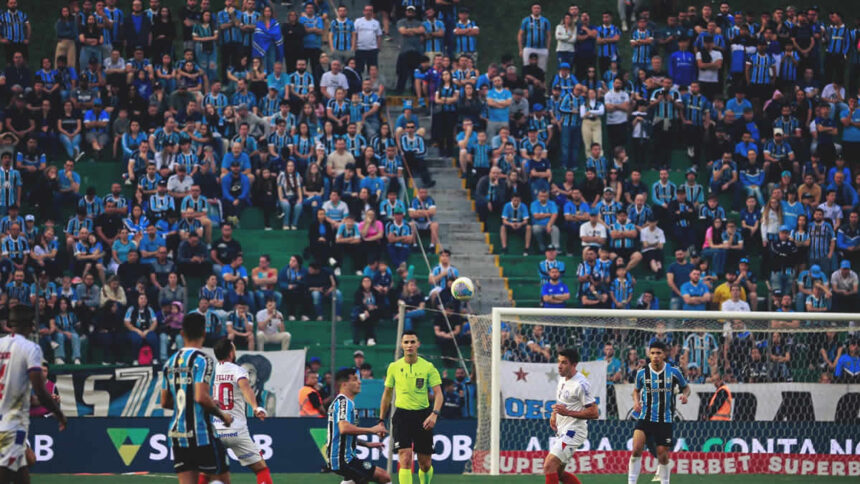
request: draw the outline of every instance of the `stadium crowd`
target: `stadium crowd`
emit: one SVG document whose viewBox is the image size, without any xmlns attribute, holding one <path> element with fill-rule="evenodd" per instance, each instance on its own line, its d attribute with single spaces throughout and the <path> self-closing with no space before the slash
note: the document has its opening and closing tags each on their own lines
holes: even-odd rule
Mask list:
<svg viewBox="0 0 860 484">
<path fill-rule="evenodd" d="M 29 63 L 30 22 L 15 0 L 8 0 L 0 24 L 7 64 L 0 78 L 3 152 L 0 156 L 3 305 L 28 304 L 38 309 L 40 342 L 56 363 L 79 362 L 82 338 L 101 348 L 106 362 L 163 360 L 178 341 L 182 313 L 194 310 L 207 316 L 207 343 L 226 335 L 244 347 L 262 349 L 268 343 L 290 347 L 284 320 L 325 318 L 325 300 L 334 299 L 336 313 L 352 320 L 354 344 L 375 345 L 378 321 L 390 318 L 399 298 L 409 304 L 408 325 L 425 316 L 425 309 L 442 309 L 454 319 L 452 328 L 437 322 L 435 334 L 443 351 L 470 338 L 448 286 L 457 272 L 439 241 L 432 178 L 425 162 L 432 141 L 442 155 L 454 157 L 473 191 L 479 217 L 501 219 L 501 252 L 511 236 L 525 236 L 525 250 L 547 254 L 539 269 L 544 307 L 664 308 L 851 312 L 858 310 L 860 113 L 857 109 L 860 28 L 847 27 L 841 13 L 785 8 L 759 14 L 733 11 L 729 4 L 655 12 L 643 7 L 592 16 L 573 4 L 555 27 L 534 3 L 515 34 L 519 52 L 478 69 L 478 28 L 467 8 L 448 1 L 374 1 L 353 20 L 346 7 L 315 0 L 279 20 L 267 1 L 191 0 L 177 13 L 155 1 L 132 0 L 124 12 L 114 0 L 76 0 L 58 12 L 55 55 Z M 675 340 L 675 352 L 687 356 L 684 372 L 696 367 L 709 377 L 712 359 L 738 377 L 757 351 L 767 361 L 769 378 L 788 380 L 792 337 L 778 334 L 759 342 L 730 331 L 721 344 L 713 334 Z M 308 249 L 277 269 L 264 254 L 249 271 L 233 229 L 249 206 L 261 209 L 266 229 L 307 230 Z M 400 40 L 395 93 L 410 95 L 396 120 L 386 116 L 386 89 L 377 65 L 382 42 L 390 42 L 392 22 Z M 822 371 L 838 379 L 860 375 L 858 351 L 835 334 L 812 360 L 824 360 Z M 83 187 L 75 166 L 88 158 L 121 160 L 111 187 Z M 426 283 L 415 281 L 407 259 L 421 235 L 440 256 Z M 508 358 L 532 359 L 551 356 L 537 332 L 507 338 Z M 337 278 L 347 266 L 363 278 L 344 313 Z M 669 301 L 637 289 L 633 268 L 639 275 L 668 285 Z M 580 336 L 596 358 L 613 336 L 597 332 Z M 184 307 L 189 278 L 202 280 L 195 308 Z M 575 274 L 567 275 L 558 251 L 583 259 Z M 675 185 L 669 177 L 682 164 L 687 182 Z M 550 55 L 556 56 L 557 73 L 547 72 Z M 657 172 L 660 178 L 648 187 L 642 178 Z M 431 126 L 421 126 L 421 114 L 432 114 Z M 414 176 L 416 197 L 407 196 Z"/>
</svg>

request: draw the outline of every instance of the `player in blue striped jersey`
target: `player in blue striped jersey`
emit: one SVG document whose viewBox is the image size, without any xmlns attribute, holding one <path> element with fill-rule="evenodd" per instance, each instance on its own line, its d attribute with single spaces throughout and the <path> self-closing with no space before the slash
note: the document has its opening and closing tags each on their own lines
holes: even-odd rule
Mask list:
<svg viewBox="0 0 860 484">
<path fill-rule="evenodd" d="M 200 474 L 219 476 L 228 472 L 228 463 L 225 449 L 218 438 L 213 425 L 212 416 L 219 418 L 227 427 L 234 421 L 231 415 L 221 410 L 211 395 L 211 386 L 214 382 L 215 362 L 201 350 L 205 336 L 205 318 L 199 314 L 193 313 L 184 316 L 181 332 L 185 346 L 172 356 L 164 366 L 161 394 L 161 407 L 173 411 L 167 436 L 170 440 L 174 458 L 174 469 L 181 484 L 196 484 Z"/>
<path fill-rule="evenodd" d="M 387 433 L 383 420 L 378 421 L 374 427 L 358 427 L 358 411 L 354 401 L 355 396 L 361 391 L 361 381 L 355 368 L 344 368 L 335 373 L 335 387 L 341 390 L 331 404 L 328 412 L 327 439 L 324 456 L 329 468 L 336 474 L 343 476 L 344 480 L 359 483 L 376 482 L 382 484 L 390 482 L 390 477 L 385 470 L 357 457 L 356 446 L 361 445 L 368 448 L 382 448 L 382 442 L 371 442 L 358 439 L 358 435 L 378 435 L 382 437 Z"/>
<path fill-rule="evenodd" d="M 635 484 L 641 471 L 641 457 L 647 439 L 653 437 L 657 445 L 658 470 L 662 484 L 668 484 L 670 479 L 669 450 L 673 442 L 672 433 L 672 425 L 675 403 L 675 385 L 682 391 L 678 398 L 682 404 L 686 404 L 691 391 L 681 371 L 665 362 L 668 348 L 662 341 L 656 340 L 649 345 L 650 364 L 636 373 L 635 388 L 633 393 L 634 411 L 639 415 L 633 435 L 633 447 L 628 469 L 628 483 Z"/>
</svg>

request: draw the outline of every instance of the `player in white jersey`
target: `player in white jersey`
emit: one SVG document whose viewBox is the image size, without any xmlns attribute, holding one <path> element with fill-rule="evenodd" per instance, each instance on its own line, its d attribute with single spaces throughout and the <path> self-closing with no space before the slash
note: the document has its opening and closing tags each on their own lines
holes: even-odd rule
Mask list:
<svg viewBox="0 0 860 484">
<path fill-rule="evenodd" d="M 65 430 L 66 419 L 57 404 L 45 388 L 45 379 L 41 367 L 43 355 L 40 347 L 27 338 L 34 329 L 32 309 L 20 306 L 10 310 L 9 326 L 10 334 L 0 338 L 0 483 L 30 483 L 29 473 L 25 456 L 27 444 L 31 392 L 59 420 L 59 430 Z"/>
<path fill-rule="evenodd" d="M 556 397 L 556 403 L 552 407 L 553 411 L 550 420 L 550 426 L 557 433 L 557 437 L 553 443 L 544 462 L 545 484 L 581 484 L 577 477 L 565 471 L 565 467 L 572 457 L 574 452 L 585 442 L 588 432 L 586 420 L 599 418 L 599 412 L 588 381 L 583 374 L 575 370 L 580 358 L 577 349 L 569 348 L 558 352 L 558 366 L 559 380 Z"/>
<path fill-rule="evenodd" d="M 251 437 L 248 429 L 246 413 L 246 404 L 256 408 L 252 414 L 263 421 L 267 415 L 266 410 L 256 404 L 255 395 L 249 384 L 247 369 L 235 364 L 236 350 L 233 342 L 225 337 L 214 345 L 215 356 L 218 361 L 213 390 L 216 399 L 222 411 L 229 413 L 233 418 L 232 425 L 226 426 L 217 418 L 213 418 L 213 422 L 222 443 L 226 448 L 232 450 L 240 464 L 255 472 L 257 484 L 272 484 L 272 477 L 259 448 Z"/>
</svg>

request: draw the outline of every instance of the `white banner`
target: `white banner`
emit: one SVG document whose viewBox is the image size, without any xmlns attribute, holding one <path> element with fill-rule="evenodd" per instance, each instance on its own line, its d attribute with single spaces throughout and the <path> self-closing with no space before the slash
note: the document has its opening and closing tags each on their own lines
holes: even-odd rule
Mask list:
<svg viewBox="0 0 860 484">
<path fill-rule="evenodd" d="M 503 407 L 502 418 L 523 419 L 548 419 L 552 412 L 551 406 L 555 403 L 559 376 L 556 363 L 526 363 L 507 361 L 501 361 L 500 365 L 501 387 Z M 589 361 L 578 363 L 576 368 L 589 380 L 592 392 L 598 403 L 601 419 L 606 418 L 606 361 Z"/>
<path fill-rule="evenodd" d="M 860 385 L 797 383 L 760 383 L 756 384 L 728 384 L 733 396 L 733 420 L 751 421 L 841 421 L 857 419 L 860 414 Z M 690 397 L 687 404 L 683 405 L 676 400 L 676 418 L 683 420 L 701 420 L 715 387 L 709 384 L 692 384 Z M 620 419 L 628 419 L 632 411 L 634 385 L 629 384 L 616 385 L 616 399 Z"/>
<path fill-rule="evenodd" d="M 303 349 L 299 350 L 259 352 L 255 351 L 237 351 L 237 364 L 244 367 L 249 372 L 249 382 L 257 395 L 258 405 L 263 406 L 272 415 L 279 417 L 299 417 L 299 411 L 298 392 L 304 384 L 304 373 L 306 353 Z"/>
</svg>

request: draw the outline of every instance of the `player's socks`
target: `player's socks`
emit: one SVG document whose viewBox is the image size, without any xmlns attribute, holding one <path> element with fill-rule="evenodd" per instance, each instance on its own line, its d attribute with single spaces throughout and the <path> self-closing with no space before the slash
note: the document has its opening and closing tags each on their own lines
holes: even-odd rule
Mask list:
<svg viewBox="0 0 860 484">
<path fill-rule="evenodd" d="M 631 456 L 628 467 L 628 484 L 636 484 L 638 478 L 641 471 L 642 462 L 641 457 L 635 457 Z"/>
<path fill-rule="evenodd" d="M 669 484 L 670 482 L 671 469 L 669 465 L 661 465 L 658 471 L 660 474 L 661 480 L 661 484 Z"/>
<path fill-rule="evenodd" d="M 198 477 L 198 484 L 209 484 L 209 482 L 208 477 L 204 474 L 200 473 Z"/>
<path fill-rule="evenodd" d="M 432 466 L 425 472 L 419 469 L 418 473 L 419 479 L 419 484 L 430 484 L 433 477 L 434 470 Z"/>
<path fill-rule="evenodd" d="M 559 477 L 558 473 L 553 473 L 545 474 L 545 484 L 559 484 Z"/>
<path fill-rule="evenodd" d="M 663 465 L 658 463 L 655 474 L 652 479 L 651 482 L 661 482 L 662 471 Z"/>
<path fill-rule="evenodd" d="M 561 475 L 561 479 L 563 483 L 564 484 L 582 484 L 580 480 L 573 474 L 568 472 L 563 472 Z"/>
<path fill-rule="evenodd" d="M 398 472 L 399 484 L 412 484 L 413 481 L 412 470 L 411 468 L 406 469 L 400 468 Z"/>
<path fill-rule="evenodd" d="M 274 484 L 268 467 L 267 467 L 256 473 L 256 480 L 257 484 Z"/>
</svg>

